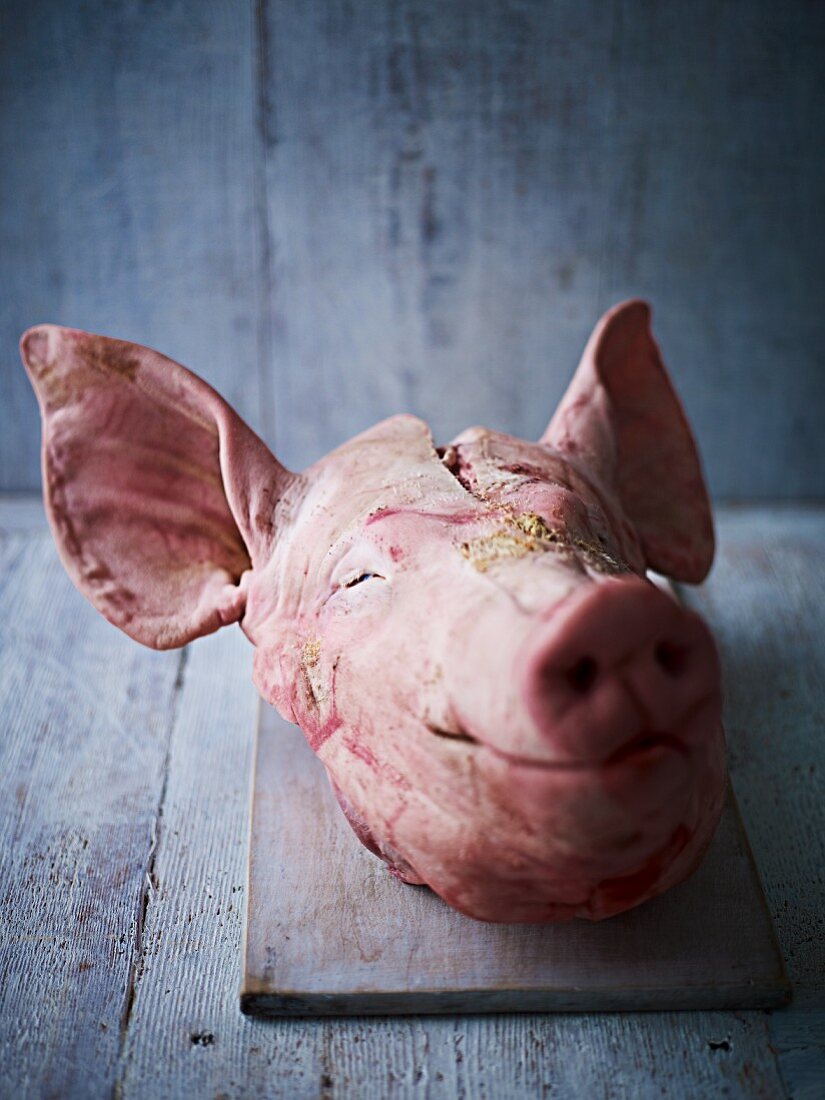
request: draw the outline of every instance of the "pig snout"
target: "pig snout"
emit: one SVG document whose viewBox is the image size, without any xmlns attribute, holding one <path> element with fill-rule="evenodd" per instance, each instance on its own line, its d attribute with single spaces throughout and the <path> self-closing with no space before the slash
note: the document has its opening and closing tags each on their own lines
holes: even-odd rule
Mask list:
<svg viewBox="0 0 825 1100">
<path fill-rule="evenodd" d="M 717 731 L 721 716 L 720 672 L 714 643 L 702 620 L 646 581 L 621 579 L 588 585 L 568 598 L 531 632 L 517 658 L 517 678 L 526 710 L 539 735 L 559 760 L 605 762 L 660 746 L 686 750 Z"/>
</svg>

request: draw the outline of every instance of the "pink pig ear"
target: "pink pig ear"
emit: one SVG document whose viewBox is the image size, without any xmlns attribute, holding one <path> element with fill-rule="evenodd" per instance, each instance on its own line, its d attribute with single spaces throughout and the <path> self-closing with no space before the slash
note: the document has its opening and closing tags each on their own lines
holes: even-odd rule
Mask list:
<svg viewBox="0 0 825 1100">
<path fill-rule="evenodd" d="M 247 572 L 267 556 L 273 538 L 272 521 L 275 503 L 291 476 L 215 391 L 185 368 L 146 347 L 47 324 L 27 331 L 21 341 L 21 354 L 37 394 L 43 421 L 43 474 L 46 508 L 62 560 L 75 585 L 112 622 L 141 643 L 160 649 L 179 646 L 244 616 Z"/>
<path fill-rule="evenodd" d="M 682 407 L 670 381 L 650 329 L 650 309 L 646 302 L 635 300 L 618 305 L 603 317 L 593 332 L 576 373 L 541 442 L 583 460 L 619 497 L 624 510 L 637 529 L 649 567 L 678 580 L 697 584 L 709 572 L 714 552 L 714 535 L 710 504 L 694 439 Z"/>
</svg>

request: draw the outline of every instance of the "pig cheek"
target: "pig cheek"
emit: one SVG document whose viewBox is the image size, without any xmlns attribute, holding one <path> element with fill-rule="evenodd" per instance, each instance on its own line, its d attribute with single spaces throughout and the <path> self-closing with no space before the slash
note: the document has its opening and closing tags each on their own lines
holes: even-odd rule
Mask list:
<svg viewBox="0 0 825 1100">
<path fill-rule="evenodd" d="M 406 719 L 397 699 L 391 649 L 393 628 L 387 628 L 385 615 L 377 618 L 343 604 L 321 616 L 316 628 L 319 636 L 303 660 L 297 693 L 300 703 L 302 728 L 327 770 L 340 803 L 360 839 L 398 869 L 403 861 L 393 858 L 393 825 L 403 811 L 410 786 L 403 749 L 404 737 L 397 728 Z M 403 877 L 415 881 L 409 868 Z"/>
<path fill-rule="evenodd" d="M 319 634 L 319 624 L 316 616 L 279 625 L 277 632 L 280 637 L 279 645 L 260 645 L 256 648 L 253 665 L 253 679 L 262 697 L 275 707 L 286 720 L 299 725 L 315 752 L 341 724 L 335 703 L 338 656 Z"/>
<path fill-rule="evenodd" d="M 382 860 L 388 865 L 390 872 L 408 884 L 423 886 L 424 882 L 410 862 L 400 852 L 374 832 L 366 813 L 355 805 L 346 791 L 336 781 L 332 772 L 328 769 L 331 786 L 343 814 L 359 841 L 374 855 Z"/>
<path fill-rule="evenodd" d="M 392 871 L 408 882 L 429 881 L 433 862 L 445 845 L 460 850 L 464 840 L 459 833 L 473 819 L 476 799 L 473 769 L 468 765 L 466 744 L 444 744 L 411 716 L 395 710 L 382 716 L 380 710 L 373 709 L 345 728 L 319 751 L 343 809 L 361 841 L 388 863 Z"/>
<path fill-rule="evenodd" d="M 367 737 L 348 730 L 322 755 L 337 784 L 345 790 L 360 819 L 368 823 L 371 833 L 385 853 L 388 847 L 402 855 L 427 881 L 445 850 L 455 853 L 463 851 L 474 834 L 481 806 L 475 766 L 475 746 L 434 735 L 411 717 L 406 722 L 369 730 Z"/>
<path fill-rule="evenodd" d="M 424 787 L 399 823 L 396 833 L 397 844 L 424 876 L 429 886 L 452 906 L 477 919 L 512 920 L 541 919 L 570 917 L 587 897 L 586 889 L 545 862 L 531 857 L 525 823 L 520 813 L 496 807 L 476 770 L 474 756 L 469 752 L 464 761 L 468 773 L 458 778 L 447 774 Z M 544 845 L 539 849 L 543 858 L 547 855 Z M 564 912 L 564 905 L 571 907 L 569 913 Z"/>
<path fill-rule="evenodd" d="M 335 595 L 323 605 L 318 613 L 303 620 L 297 632 L 301 639 L 292 689 L 293 708 L 298 722 L 314 750 L 320 754 L 328 741 L 341 730 L 359 728 L 358 718 L 365 701 L 372 706 L 375 700 L 374 689 L 382 678 L 376 675 L 382 670 L 376 652 L 376 625 L 386 621 L 389 595 L 386 590 L 380 588 L 369 593 L 357 589 L 345 596 Z"/>
<path fill-rule="evenodd" d="M 255 651 L 253 661 L 253 681 L 263 699 L 274 707 L 285 720 L 294 723 L 300 723 L 300 717 L 295 708 L 295 680 L 298 663 L 296 652 L 300 647 L 295 642 L 284 647 L 258 646 Z"/>
<path fill-rule="evenodd" d="M 323 639 L 311 638 L 302 646 L 299 664 L 299 670 L 294 682 L 293 704 L 300 726 L 313 750 L 320 754 L 323 747 L 344 725 L 344 719 L 338 708 L 337 680 L 340 657 L 335 651 L 331 652 Z"/>
<path fill-rule="evenodd" d="M 394 760 L 385 750 L 387 741 L 393 739 L 392 731 L 380 746 L 377 738 L 346 726 L 339 736 L 328 741 L 318 753 L 330 777 L 332 787 L 346 816 L 360 840 L 372 851 L 398 870 L 410 881 L 418 881 L 414 870 L 397 844 L 397 825 L 407 809 L 412 785 L 404 769 L 403 761 Z"/>
<path fill-rule="evenodd" d="M 415 621 L 411 621 L 402 600 L 382 587 L 374 593 L 365 592 L 362 599 L 357 596 L 351 601 L 338 601 L 337 605 L 324 610 L 317 625 L 322 664 L 332 659 L 330 672 L 336 709 L 345 721 L 346 728 L 358 734 L 360 741 L 372 739 L 380 732 L 379 742 L 387 739 L 388 732 L 396 723 L 406 721 L 405 685 L 408 681 L 417 682 L 422 667 L 416 649 L 420 632 Z"/>
</svg>

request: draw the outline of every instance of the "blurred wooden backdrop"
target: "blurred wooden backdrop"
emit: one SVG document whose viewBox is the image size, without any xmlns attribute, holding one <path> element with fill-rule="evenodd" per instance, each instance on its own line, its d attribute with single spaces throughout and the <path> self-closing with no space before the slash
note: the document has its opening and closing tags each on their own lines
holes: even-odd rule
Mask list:
<svg viewBox="0 0 825 1100">
<path fill-rule="evenodd" d="M 21 329 L 47 319 L 154 345 L 205 375 L 295 468 L 379 418 L 405 409 L 429 418 L 439 441 L 478 421 L 532 438 L 542 432 L 599 312 L 622 297 L 639 294 L 653 299 L 657 334 L 700 439 L 712 488 L 723 497 L 813 496 L 825 494 L 825 271 L 825 151 L 823 79 L 825 5 L 807 2 L 443 0 L 4 0 L 0 22 L 0 487 L 18 491 L 39 485 L 37 412 L 15 350 Z"/>
</svg>

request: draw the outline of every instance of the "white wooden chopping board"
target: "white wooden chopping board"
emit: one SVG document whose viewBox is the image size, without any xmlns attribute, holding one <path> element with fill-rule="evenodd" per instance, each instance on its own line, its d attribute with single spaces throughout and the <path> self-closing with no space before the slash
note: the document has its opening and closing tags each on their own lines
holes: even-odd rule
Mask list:
<svg viewBox="0 0 825 1100">
<path fill-rule="evenodd" d="M 690 880 L 633 911 L 597 924 L 579 920 L 559 925 L 498 925 L 476 922 L 454 911 L 428 889 L 402 884 L 358 842 L 338 807 L 322 767 L 299 731 L 262 703 L 254 784 L 241 1011 L 264 1016 L 743 1008 L 778 1006 L 791 997 L 765 902 L 732 792 L 708 855 Z"/>
</svg>

